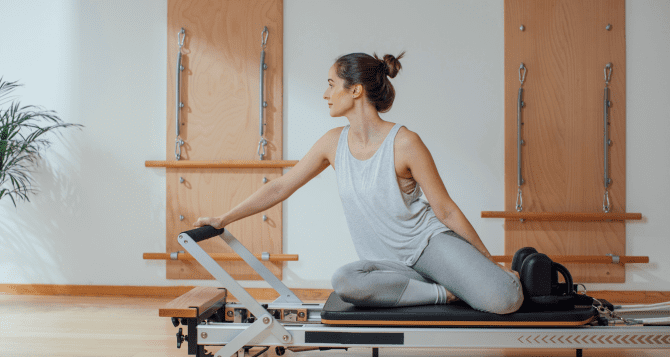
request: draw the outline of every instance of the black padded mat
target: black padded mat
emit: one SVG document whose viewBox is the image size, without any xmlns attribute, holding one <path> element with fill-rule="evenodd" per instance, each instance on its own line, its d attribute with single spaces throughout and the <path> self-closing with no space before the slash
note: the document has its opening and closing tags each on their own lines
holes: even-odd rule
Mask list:
<svg viewBox="0 0 670 357">
<path fill-rule="evenodd" d="M 371 308 L 357 307 L 341 300 L 334 291 L 325 303 L 321 313 L 322 323 L 336 325 L 428 325 L 432 325 L 503 326 L 522 326 L 526 324 L 530 326 L 576 326 L 588 323 L 599 316 L 598 310 L 593 307 L 580 307 L 567 311 L 524 311 L 523 307 L 515 313 L 501 315 L 475 310 L 462 301 L 447 305 L 426 305 L 390 308 Z"/>
</svg>

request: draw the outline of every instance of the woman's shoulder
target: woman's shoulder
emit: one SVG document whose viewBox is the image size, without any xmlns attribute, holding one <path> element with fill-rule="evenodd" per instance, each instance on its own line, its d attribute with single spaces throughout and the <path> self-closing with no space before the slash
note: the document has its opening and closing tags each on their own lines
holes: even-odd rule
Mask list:
<svg viewBox="0 0 670 357">
<path fill-rule="evenodd" d="M 410 147 L 420 141 L 420 138 L 418 134 L 410 130 L 404 125 L 398 130 L 395 140 L 396 145 L 402 148 Z"/>
</svg>

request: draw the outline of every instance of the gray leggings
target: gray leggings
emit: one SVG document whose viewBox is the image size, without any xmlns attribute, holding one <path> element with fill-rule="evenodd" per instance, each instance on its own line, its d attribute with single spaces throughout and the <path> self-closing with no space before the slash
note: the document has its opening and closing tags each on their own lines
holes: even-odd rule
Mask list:
<svg viewBox="0 0 670 357">
<path fill-rule="evenodd" d="M 513 313 L 519 309 L 524 299 L 520 281 L 516 276 L 503 270 L 487 258 L 466 240 L 452 231 L 433 236 L 415 264 L 410 267 L 400 262 L 388 261 L 370 261 L 362 260 L 348 264 L 338 269 L 332 277 L 332 284 L 335 291 L 344 301 L 360 306 L 392 307 L 396 305 L 405 291 L 411 279 L 442 285 L 449 291 L 475 309 L 499 314 Z"/>
</svg>

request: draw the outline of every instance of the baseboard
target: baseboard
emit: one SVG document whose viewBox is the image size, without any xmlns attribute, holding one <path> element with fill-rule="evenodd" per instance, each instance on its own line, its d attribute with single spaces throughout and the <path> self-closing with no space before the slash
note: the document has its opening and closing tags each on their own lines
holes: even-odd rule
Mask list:
<svg viewBox="0 0 670 357">
<path fill-rule="evenodd" d="M 116 286 L 94 285 L 60 285 L 38 284 L 0 284 L 0 294 L 21 295 L 38 295 L 71 296 L 112 297 L 160 298 L 161 299 L 176 298 L 186 293 L 196 286 Z M 331 289 L 291 289 L 302 301 L 325 301 L 333 290 Z M 277 292 L 269 288 L 245 288 L 254 298 L 260 301 L 271 301 L 275 299 L 279 296 Z M 236 301 L 235 297 L 229 295 L 229 301 Z"/>
<path fill-rule="evenodd" d="M 115 297 L 156 298 L 167 299 L 174 299 L 193 289 L 196 286 L 116 286 L 94 285 L 60 285 L 38 284 L 0 284 L 0 293 L 15 295 L 43 295 L 66 296 Z M 598 299 L 604 299 L 616 304 L 646 303 L 644 304 L 670 301 L 670 291 L 622 291 L 604 290 L 602 291 L 587 291 L 588 296 Z M 291 289 L 302 301 L 325 301 L 333 290 L 329 289 L 297 289 Z M 278 294 L 272 289 L 266 288 L 245 288 L 254 298 L 260 301 L 271 301 L 277 298 Z M 235 296 L 229 296 L 229 301 L 236 301 Z"/>
</svg>

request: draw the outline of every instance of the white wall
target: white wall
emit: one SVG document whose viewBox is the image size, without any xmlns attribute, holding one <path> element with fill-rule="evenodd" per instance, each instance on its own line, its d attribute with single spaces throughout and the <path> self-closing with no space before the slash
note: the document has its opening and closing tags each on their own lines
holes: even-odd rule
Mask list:
<svg viewBox="0 0 670 357">
<path fill-rule="evenodd" d="M 33 175 L 39 193 L 15 208 L 7 197 L 0 202 L 0 284 L 167 285 L 218 285 L 217 281 L 165 280 L 165 262 L 142 260 L 142 252 L 165 252 L 165 169 L 144 168 L 145 160 L 165 160 L 166 132 L 166 38 L 167 11 L 166 0 L 135 1 L 1 0 L 0 77 L 26 85 L 18 93 L 23 104 L 37 104 L 56 111 L 66 122 L 84 124 L 84 130 L 65 130 L 58 136 Z M 407 51 L 400 74 L 392 80 L 398 94 L 392 110 L 381 118 L 403 124 L 420 135 L 434 157 L 445 186 L 493 255 L 503 255 L 503 220 L 479 218 L 482 210 L 504 210 L 504 186 L 504 67 L 503 1 L 326 1 L 284 0 L 284 160 L 299 160 L 328 129 L 348 124 L 347 118 L 330 118 L 324 96 L 328 69 L 339 55 L 355 52 L 394 54 Z M 649 255 L 651 264 L 628 264 L 625 284 L 585 284 L 589 290 L 670 290 L 669 241 L 670 190 L 664 181 L 670 176 L 669 153 L 670 116 L 666 104 L 670 95 L 670 40 L 670 1 L 627 1 L 626 6 L 627 68 L 627 212 L 642 212 L 644 221 L 627 223 L 627 255 Z M 284 202 L 284 252 L 300 255 L 300 261 L 285 264 L 284 282 L 291 288 L 330 288 L 330 276 L 338 266 L 357 260 L 341 206 L 333 170 L 327 169 Z M 263 282 L 243 281 L 244 287 L 267 287 Z"/>
</svg>

